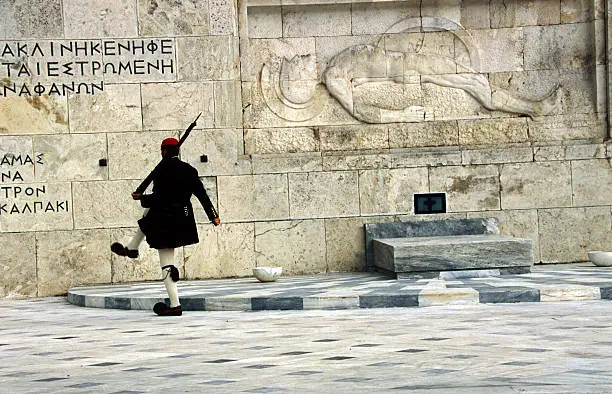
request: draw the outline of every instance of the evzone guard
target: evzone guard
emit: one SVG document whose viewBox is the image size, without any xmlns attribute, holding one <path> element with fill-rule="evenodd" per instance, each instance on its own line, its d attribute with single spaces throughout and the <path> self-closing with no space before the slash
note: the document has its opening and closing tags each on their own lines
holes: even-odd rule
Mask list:
<svg viewBox="0 0 612 394">
<path fill-rule="evenodd" d="M 195 195 L 203 207 L 210 221 L 217 227 L 220 223 L 219 216 L 209 198 L 195 168 L 179 159 L 180 146 L 196 123 L 196 118 L 179 142 L 176 138 L 167 138 L 162 141 L 161 148 L 162 160 L 136 190 L 132 195 L 133 200 L 139 200 L 145 210 L 144 215 L 138 222 L 139 228 L 126 246 L 116 242 L 111 245 L 111 251 L 121 256 L 137 259 L 139 246 L 145 238 L 150 247 L 158 250 L 164 282 L 171 305 L 159 301 L 154 307 L 154 312 L 161 316 L 181 316 L 182 312 L 176 283 L 179 279 L 179 272 L 174 263 L 174 248 L 198 243 L 199 239 L 192 205 L 190 201 L 191 196 Z M 143 193 L 151 182 L 153 182 L 152 194 Z"/>
</svg>

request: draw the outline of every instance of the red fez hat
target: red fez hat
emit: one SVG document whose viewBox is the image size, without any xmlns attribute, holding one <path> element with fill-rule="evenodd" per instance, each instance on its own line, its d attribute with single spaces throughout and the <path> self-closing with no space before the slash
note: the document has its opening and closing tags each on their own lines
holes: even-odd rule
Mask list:
<svg viewBox="0 0 612 394">
<path fill-rule="evenodd" d="M 175 138 L 167 138 L 163 140 L 161 145 L 162 147 L 169 146 L 178 146 L 179 143 L 177 139 Z"/>
</svg>

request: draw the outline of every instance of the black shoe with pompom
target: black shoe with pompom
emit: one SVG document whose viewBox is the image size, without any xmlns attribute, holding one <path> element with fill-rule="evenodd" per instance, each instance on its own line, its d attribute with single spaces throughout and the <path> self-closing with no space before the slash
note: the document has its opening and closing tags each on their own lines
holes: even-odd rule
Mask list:
<svg viewBox="0 0 612 394">
<path fill-rule="evenodd" d="M 163 302 L 159 302 L 154 305 L 153 311 L 158 315 L 161 316 L 181 316 L 182 314 L 182 308 L 180 305 L 176 307 L 170 307 L 166 304 Z"/>
<path fill-rule="evenodd" d="M 111 245 L 111 251 L 116 254 L 120 256 L 128 257 L 133 259 L 138 258 L 139 254 L 138 250 L 133 250 L 129 249 L 121 244 L 117 242 L 116 242 Z"/>
</svg>

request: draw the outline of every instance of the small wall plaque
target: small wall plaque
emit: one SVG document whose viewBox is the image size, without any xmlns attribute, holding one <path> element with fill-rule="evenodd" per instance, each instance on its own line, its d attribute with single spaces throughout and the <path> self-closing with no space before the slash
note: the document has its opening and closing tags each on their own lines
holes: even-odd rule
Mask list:
<svg viewBox="0 0 612 394">
<path fill-rule="evenodd" d="M 446 193 L 430 193 L 416 194 L 416 192 L 413 196 L 414 206 L 414 210 L 415 214 L 433 214 L 446 213 Z"/>
</svg>

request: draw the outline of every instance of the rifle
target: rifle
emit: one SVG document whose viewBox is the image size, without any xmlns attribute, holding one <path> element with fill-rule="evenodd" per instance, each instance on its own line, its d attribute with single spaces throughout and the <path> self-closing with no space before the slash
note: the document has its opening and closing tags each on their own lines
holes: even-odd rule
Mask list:
<svg viewBox="0 0 612 394">
<path fill-rule="evenodd" d="M 135 190 L 134 194 L 143 194 L 152 181 L 161 163 L 161 161 L 157 165 L 142 182 Z M 187 138 L 192 130 L 196 125 L 197 120 L 198 120 L 202 113 L 200 112 L 198 116 L 195 119 L 188 127 L 183 135 L 179 140 L 178 145 L 179 148 Z"/>
</svg>

